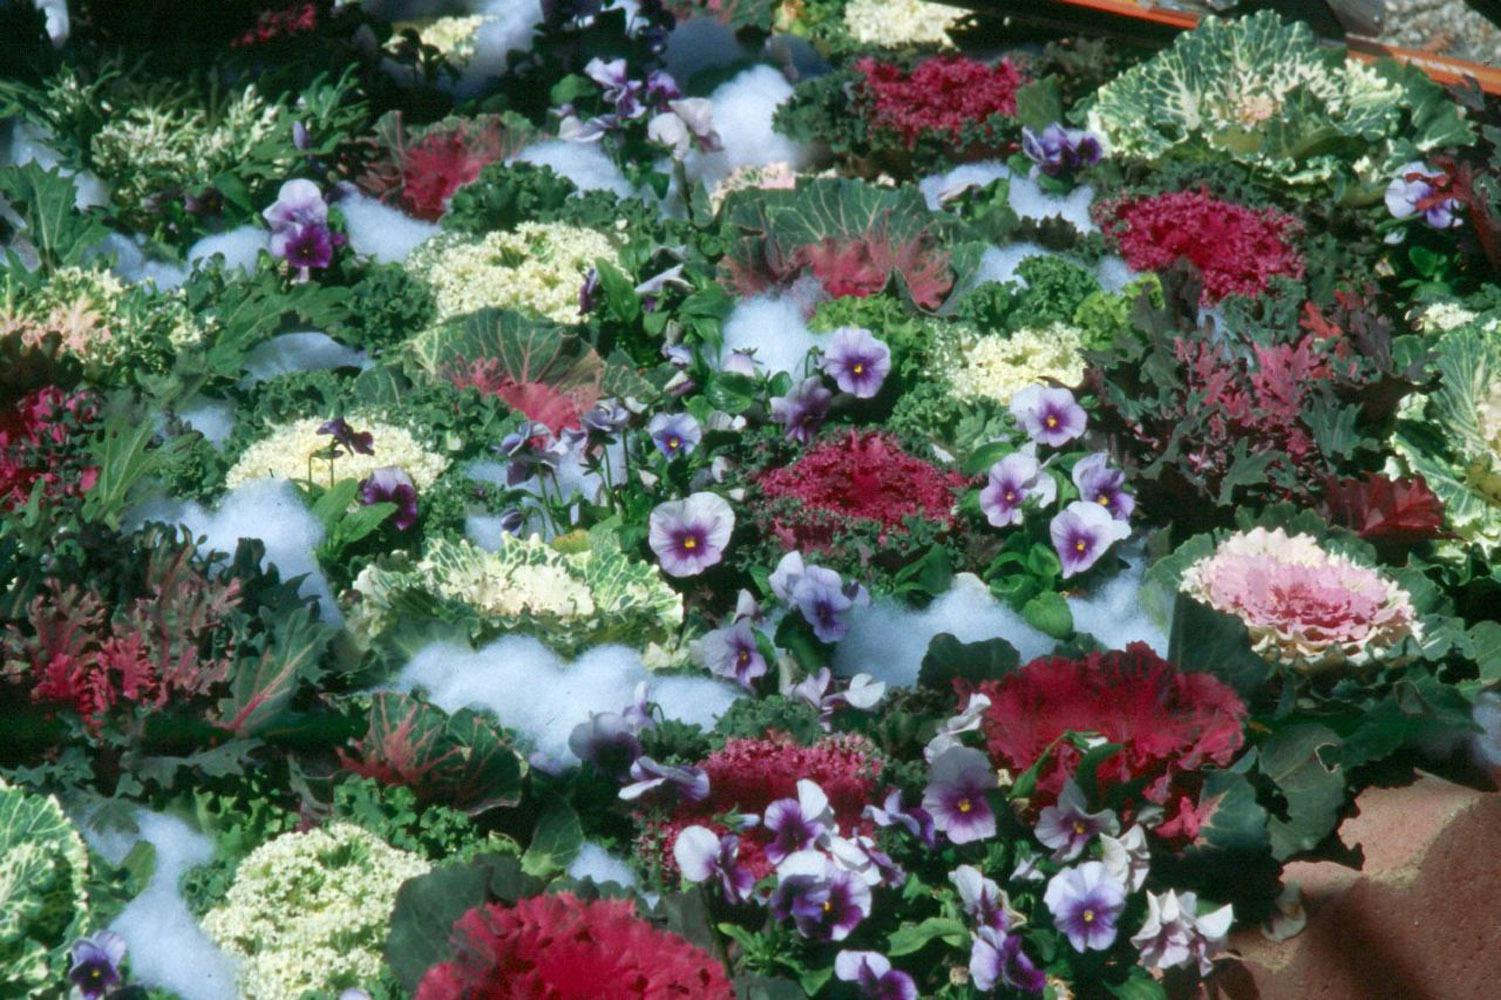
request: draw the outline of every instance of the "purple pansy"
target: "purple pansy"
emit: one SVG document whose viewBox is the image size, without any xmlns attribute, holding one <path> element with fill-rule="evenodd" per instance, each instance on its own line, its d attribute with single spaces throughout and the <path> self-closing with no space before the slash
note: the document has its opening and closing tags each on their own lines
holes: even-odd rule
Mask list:
<svg viewBox="0 0 1501 1000">
<path fill-rule="evenodd" d="M 1114 813 L 1107 809 L 1092 813 L 1088 811 L 1084 793 L 1072 779 L 1065 784 L 1056 804 L 1045 807 L 1041 810 L 1035 832 L 1039 842 L 1053 850 L 1053 858 L 1057 861 L 1071 861 L 1080 856 L 1089 844 L 1100 834 L 1113 835 L 1119 832 L 1119 823 Z"/>
<path fill-rule="evenodd" d="M 650 795 L 656 798 L 665 797 L 697 802 L 707 798 L 710 788 L 708 773 L 697 767 L 660 764 L 650 757 L 640 756 L 632 763 L 629 774 L 633 782 L 620 790 L 619 797 L 624 801 L 634 801 Z"/>
<path fill-rule="evenodd" d="M 1046 976 L 1024 952 L 1020 936 L 1005 933 L 992 927 L 981 926 L 973 937 L 969 969 L 973 985 L 983 992 L 993 991 L 998 984 L 1026 993 L 1041 994 L 1046 986 Z"/>
<path fill-rule="evenodd" d="M 262 215 L 273 233 L 296 226 L 311 225 L 327 225 L 328 206 L 318 185 L 307 179 L 293 179 L 282 184 L 276 202 L 263 211 Z"/>
<path fill-rule="evenodd" d="M 92 935 L 75 941 L 70 950 L 71 961 L 68 977 L 86 1000 L 97 1000 L 122 983 L 120 968 L 127 950 L 125 938 L 105 929 Z"/>
<path fill-rule="evenodd" d="M 685 880 L 695 883 L 717 880 L 727 901 L 737 903 L 748 899 L 755 882 L 753 874 L 738 863 L 739 836 L 727 834 L 722 837 L 705 827 L 693 824 L 680 831 L 674 843 L 673 852 L 676 863 Z"/>
<path fill-rule="evenodd" d="M 1057 493 L 1057 486 L 1052 477 L 1044 472 L 1034 454 L 1026 450 L 1009 454 L 991 466 L 986 486 L 979 493 L 979 503 L 989 523 L 997 528 L 1021 524 L 1023 517 L 1023 506 L 1028 499 L 1036 500 L 1041 507 L 1052 503 Z"/>
<path fill-rule="evenodd" d="M 372 432 L 356 432 L 342 416 L 323 423 L 317 430 L 317 434 L 332 436 L 334 448 L 342 447 L 351 455 L 356 453 L 368 455 L 374 455 Z"/>
<path fill-rule="evenodd" d="M 900 826 L 930 849 L 937 844 L 932 816 L 919 805 L 909 810 L 903 809 L 901 789 L 891 789 L 881 807 L 866 805 L 862 815 L 880 827 Z"/>
<path fill-rule="evenodd" d="M 772 913 L 779 920 L 791 919 L 801 935 L 816 940 L 843 941 L 871 912 L 871 889 L 860 877 L 842 868 L 817 851 L 802 851 L 787 857 L 777 869 L 778 883 L 769 901 Z"/>
<path fill-rule="evenodd" d="M 525 424 L 503 438 L 493 449 L 508 459 L 506 484 L 513 487 L 522 483 L 539 471 L 556 470 L 567 450 L 566 443 L 554 437 L 549 428 L 544 423 L 537 422 Z"/>
<path fill-rule="evenodd" d="M 918 993 L 915 981 L 909 974 L 893 968 L 889 959 L 877 952 L 844 950 L 838 953 L 835 960 L 835 975 L 839 980 L 856 984 L 866 1000 L 917 1000 Z"/>
<path fill-rule="evenodd" d="M 306 274 L 309 270 L 327 268 L 332 261 L 334 244 L 333 235 L 325 225 L 306 224 L 292 226 L 272 234 L 269 244 L 271 253 Z"/>
<path fill-rule="evenodd" d="M 785 396 L 771 397 L 770 404 L 772 421 L 785 428 L 786 437 L 804 444 L 810 443 L 827 416 L 833 394 L 814 376 L 800 382 Z"/>
<path fill-rule="evenodd" d="M 1125 471 L 1109 467 L 1109 456 L 1101 452 L 1091 454 L 1080 460 L 1072 469 L 1072 479 L 1084 501 L 1098 504 L 1118 520 L 1129 520 L 1135 505 L 1134 496 L 1124 491 Z"/>
<path fill-rule="evenodd" d="M 1142 929 L 1129 940 L 1140 951 L 1142 964 L 1148 968 L 1161 969 L 1192 964 L 1196 965 L 1200 976 L 1208 975 L 1213 967 L 1214 957 L 1224 950 L 1233 915 L 1232 907 L 1227 905 L 1202 916 L 1198 914 L 1198 901 L 1195 893 L 1171 890 L 1162 894 L 1147 893 L 1148 913 Z"/>
<path fill-rule="evenodd" d="M 589 314 L 598 306 L 602 289 L 601 279 L 597 268 L 590 267 L 585 273 L 578 295 L 578 313 L 581 317 Z"/>
<path fill-rule="evenodd" d="M 820 845 L 832 831 L 835 825 L 827 796 L 816 783 L 806 779 L 799 779 L 796 784 L 797 796 L 772 802 L 765 810 L 763 827 L 773 835 L 765 849 L 766 856 L 776 865 L 791 855 Z"/>
<path fill-rule="evenodd" d="M 1460 202 L 1448 194 L 1452 182 L 1444 172 L 1431 169 L 1422 161 L 1414 161 L 1403 166 L 1385 191 L 1385 202 L 1392 215 L 1401 221 L 1418 214 L 1422 215 L 1426 223 L 1432 228 L 1445 229 L 1461 224 L 1458 214 L 1462 207 Z"/>
<path fill-rule="evenodd" d="M 1020 390 L 1012 396 L 1009 406 L 1009 412 L 1034 442 L 1052 447 L 1058 447 L 1081 436 L 1085 430 L 1088 418 L 1068 389 L 1034 385 Z"/>
<path fill-rule="evenodd" d="M 647 429 L 649 435 L 661 454 L 670 459 L 691 454 L 702 439 L 702 430 L 698 421 L 689 413 L 657 413 L 649 423 Z"/>
<path fill-rule="evenodd" d="M 663 571 L 672 576 L 693 576 L 720 562 L 734 528 L 735 516 L 729 504 L 715 493 L 698 492 L 681 501 L 671 501 L 658 505 L 649 517 L 649 545 L 659 558 Z"/>
<path fill-rule="evenodd" d="M 1044 902 L 1051 913 L 1055 924 L 1065 935 L 1075 951 L 1105 950 L 1114 942 L 1117 934 L 1116 922 L 1125 906 L 1126 888 L 1111 876 L 1105 865 L 1097 861 L 1089 861 L 1063 871 L 1052 877 L 1044 894 Z"/>
<path fill-rule="evenodd" d="M 779 599 L 797 608 L 822 642 L 836 642 L 843 639 L 849 628 L 849 618 L 854 608 L 869 605 L 869 593 L 856 582 L 845 583 L 836 571 L 805 563 L 800 553 L 792 552 L 784 555 L 768 580 Z"/>
<path fill-rule="evenodd" d="M 623 715 L 615 712 L 591 713 L 588 722 L 578 724 L 569 735 L 569 749 L 582 761 L 589 762 L 618 781 L 622 781 L 630 775 L 631 765 L 641 756 L 642 748 L 638 736 L 639 728 Z"/>
<path fill-rule="evenodd" d="M 990 838 L 996 834 L 996 819 L 988 801 L 987 792 L 997 786 L 996 774 L 985 755 L 972 748 L 957 746 L 947 750 L 937 758 L 933 764 L 921 805 L 933 818 L 936 830 L 946 834 L 952 843 L 963 844 Z"/>
<path fill-rule="evenodd" d="M 768 666 L 757 642 L 757 634 L 749 620 L 740 620 L 726 627 L 710 631 L 698 642 L 697 653 L 701 664 L 713 674 L 731 680 L 749 690 L 754 680 L 766 674 Z"/>
<path fill-rule="evenodd" d="M 632 417 L 631 411 L 614 399 L 607 399 L 596 404 L 582 416 L 580 422 L 587 435 L 598 443 L 602 443 L 615 439 L 628 426 Z"/>
<path fill-rule="evenodd" d="M 959 894 L 961 903 L 966 913 L 979 927 L 990 927 L 999 931 L 1009 930 L 1020 918 L 1012 909 L 1008 896 L 995 881 L 985 877 L 979 869 L 970 865 L 961 865 L 948 876 Z"/>
<path fill-rule="evenodd" d="M 872 398 L 878 394 L 891 368 L 891 353 L 887 345 L 873 336 L 869 330 L 856 327 L 842 327 L 834 331 L 821 363 L 823 371 L 834 379 L 840 390 L 862 399 Z"/>
<path fill-rule="evenodd" d="M 1035 163 L 1039 171 L 1049 176 L 1057 176 L 1099 163 L 1103 153 L 1099 138 L 1086 130 L 1072 129 L 1055 122 L 1049 125 L 1039 134 L 1024 126 L 1022 134 L 1022 148 L 1025 155 Z"/>
<path fill-rule="evenodd" d="M 405 531 L 416 523 L 418 516 L 418 495 L 415 485 L 409 475 L 402 468 L 388 466 L 376 470 L 360 483 L 358 498 L 360 503 L 367 506 L 388 501 L 396 505 L 393 521 L 394 526 L 399 530 Z"/>
<path fill-rule="evenodd" d="M 1063 568 L 1062 577 L 1066 579 L 1089 570 L 1112 544 L 1130 537 L 1131 528 L 1126 523 L 1115 519 L 1110 513 L 1098 504 L 1085 501 L 1074 501 L 1052 519 L 1050 526 L 1050 536 Z"/>
</svg>

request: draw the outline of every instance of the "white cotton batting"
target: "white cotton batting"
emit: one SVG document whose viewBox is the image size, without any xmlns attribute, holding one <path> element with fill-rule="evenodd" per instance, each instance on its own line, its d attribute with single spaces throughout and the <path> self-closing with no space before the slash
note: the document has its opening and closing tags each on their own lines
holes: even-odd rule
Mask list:
<svg viewBox="0 0 1501 1000">
<path fill-rule="evenodd" d="M 344 216 L 351 249 L 358 254 L 368 256 L 381 263 L 398 263 L 404 260 L 416 246 L 441 231 L 439 226 L 406 215 L 398 210 L 364 194 L 348 192 L 336 203 Z"/>
<path fill-rule="evenodd" d="M 373 364 L 364 352 L 347 346 L 318 331 L 305 331 L 279 335 L 259 344 L 247 354 L 244 364 L 245 378 L 241 381 L 241 386 L 250 386 L 275 376 L 295 372 L 334 369 L 344 367 L 367 369 Z"/>
</svg>

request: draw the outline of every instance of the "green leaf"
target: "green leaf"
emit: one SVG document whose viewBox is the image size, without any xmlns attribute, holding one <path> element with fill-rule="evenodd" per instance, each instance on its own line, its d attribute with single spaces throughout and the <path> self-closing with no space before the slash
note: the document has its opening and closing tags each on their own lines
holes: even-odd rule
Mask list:
<svg viewBox="0 0 1501 1000">
<path fill-rule="evenodd" d="M 1071 611 L 1063 596 L 1053 591 L 1044 591 L 1031 599 L 1022 608 L 1022 616 L 1029 625 L 1055 638 L 1067 638 L 1073 631 L 1073 620 Z"/>
<path fill-rule="evenodd" d="M 135 487 L 155 471 L 163 456 L 162 450 L 153 451 L 150 446 L 156 434 L 155 424 L 122 398 L 114 398 L 106 404 L 102 429 L 88 447 L 98 474 L 95 484 L 85 495 L 82 513 L 85 520 L 103 523 L 118 529 L 121 516 Z"/>
<path fill-rule="evenodd" d="M 1110 994 L 1120 1000 L 1166 1000 L 1168 995 L 1163 984 L 1142 967 L 1138 965 L 1131 967 L 1127 980 L 1118 984 L 1104 984 Z"/>
<path fill-rule="evenodd" d="M 918 686 L 950 693 L 954 681 L 961 680 L 974 684 L 987 680 L 999 679 L 1018 667 L 1020 660 L 1018 651 L 1005 640 L 999 638 L 972 643 L 963 643 L 950 633 L 940 633 L 932 639 L 922 661 L 918 678 Z"/>
<path fill-rule="evenodd" d="M 1501 622 L 1491 621 L 1482 621 L 1470 628 L 1461 643 L 1464 653 L 1478 665 L 1481 682 L 1488 685 L 1501 682 Z"/>
<path fill-rule="evenodd" d="M 469 910 L 486 902 L 490 874 L 487 867 L 472 865 L 439 868 L 404 883 L 397 893 L 386 944 L 386 960 L 393 974 L 409 990 L 415 990 L 427 969 L 451 956 L 450 935 L 452 924 Z"/>
<path fill-rule="evenodd" d="M 1289 726 L 1274 733 L 1260 748 L 1260 770 L 1277 785 L 1286 801 L 1287 820 L 1273 817 L 1267 822 L 1274 857 L 1283 860 L 1316 847 L 1336 826 L 1340 809 L 1344 802 L 1346 776 L 1342 767 L 1325 765 L 1319 751 L 1337 751 L 1342 743 L 1337 733 L 1325 726 L 1313 722 Z"/>
<path fill-rule="evenodd" d="M 1203 821 L 1191 848 L 1197 853 L 1222 854 L 1237 856 L 1260 856 L 1268 848 L 1267 813 L 1258 802 L 1255 789 L 1245 775 L 1233 770 L 1208 772 L 1199 798 L 1198 811 Z"/>
<path fill-rule="evenodd" d="M 893 957 L 911 954 L 921 950 L 936 939 L 942 939 L 954 947 L 960 947 L 968 941 L 969 933 L 964 923 L 958 919 L 939 917 L 931 917 L 917 924 L 904 923 L 889 935 L 887 953 Z"/>
<path fill-rule="evenodd" d="M 747 973 L 736 977 L 732 983 L 737 1000 L 806 1000 L 807 995 L 797 983 L 783 978 Z"/>
<path fill-rule="evenodd" d="M 76 209 L 76 186 L 73 179 L 63 175 L 60 168 L 45 170 L 33 160 L 25 165 L 0 168 L 0 193 L 25 222 L 27 236 L 36 248 L 43 266 L 49 270 L 80 263 L 83 253 L 96 245 L 109 235 L 109 230 L 88 211 Z"/>
<path fill-rule="evenodd" d="M 1268 664 L 1252 650 L 1249 634 L 1241 620 L 1200 603 L 1179 593 L 1174 609 L 1168 658 L 1183 671 L 1212 673 L 1227 683 L 1244 699 L 1250 700 L 1261 690 L 1271 672 Z"/>
<path fill-rule="evenodd" d="M 554 801 L 541 815 L 529 846 L 521 858 L 522 870 L 529 875 L 544 877 L 565 869 L 577 855 L 583 844 L 584 836 L 578 815 L 566 801 Z"/>
<path fill-rule="evenodd" d="M 1064 110 L 1062 98 L 1057 81 L 1054 77 L 1049 76 L 1032 82 L 1016 91 L 1016 117 L 1023 126 L 1039 133 L 1050 124 L 1062 123 Z"/>
<path fill-rule="evenodd" d="M 261 732 L 285 709 L 300 686 L 316 680 L 322 673 L 319 661 L 335 631 L 315 619 L 312 608 L 305 606 L 274 621 L 268 609 L 264 614 L 271 628 L 270 638 L 260 655 L 242 658 L 235 665 L 228 696 L 218 703 L 219 725 L 243 738 Z"/>
</svg>

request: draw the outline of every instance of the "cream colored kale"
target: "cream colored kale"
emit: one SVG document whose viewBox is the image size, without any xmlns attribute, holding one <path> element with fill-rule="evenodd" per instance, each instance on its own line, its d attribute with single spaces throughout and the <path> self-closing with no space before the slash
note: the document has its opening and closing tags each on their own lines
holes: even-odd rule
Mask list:
<svg viewBox="0 0 1501 1000">
<path fill-rule="evenodd" d="M 1173 157 L 1230 158 L 1295 185 L 1347 183 L 1351 198 L 1374 199 L 1399 163 L 1441 145 L 1466 143 L 1473 139 L 1461 109 L 1419 71 L 1393 64 L 1370 66 L 1347 58 L 1343 50 L 1323 47 L 1303 22 L 1286 22 L 1269 10 L 1231 21 L 1208 16 L 1197 29 L 1179 36 L 1174 45 L 1116 78 L 1099 90 L 1088 112 L 1089 127 L 1105 139 L 1110 153 L 1155 161 Z"/>
<path fill-rule="evenodd" d="M 45 996 L 62 981 L 68 967 L 67 948 L 86 931 L 87 907 L 88 852 L 81 837 L 54 797 L 36 794 L 0 781 L 0 996 L 12 997 Z"/>
<path fill-rule="evenodd" d="M 1436 346 L 1434 366 L 1441 382 L 1437 391 L 1430 397 L 1414 397 L 1401 415 L 1395 445 L 1406 471 L 1420 474 L 1444 503 L 1447 526 L 1464 542 L 1474 543 L 1493 561 L 1501 551 L 1501 327 L 1479 321 L 1444 332 Z M 1450 554 L 1459 555 L 1455 546 L 1449 545 Z"/>
<path fill-rule="evenodd" d="M 681 599 L 652 565 L 625 555 L 607 532 L 595 532 L 578 551 L 564 551 L 536 536 L 525 539 L 503 536 L 500 549 L 490 553 L 463 540 L 434 539 L 415 562 L 396 560 L 366 568 L 353 583 L 359 598 L 348 622 L 357 635 L 369 642 L 396 625 L 427 619 L 462 623 L 476 643 L 507 633 L 531 634 L 565 655 L 601 643 L 620 642 L 636 646 L 669 638 L 684 621 Z"/>
</svg>

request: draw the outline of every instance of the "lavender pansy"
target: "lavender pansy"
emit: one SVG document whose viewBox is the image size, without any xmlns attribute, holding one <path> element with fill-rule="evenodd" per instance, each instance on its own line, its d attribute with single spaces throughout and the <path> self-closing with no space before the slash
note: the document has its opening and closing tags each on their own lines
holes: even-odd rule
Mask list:
<svg viewBox="0 0 1501 1000">
<path fill-rule="evenodd" d="M 987 926 L 981 926 L 973 936 L 969 968 L 971 979 L 975 987 L 983 992 L 993 991 L 998 984 L 1028 994 L 1042 994 L 1047 984 L 1045 975 L 1024 952 L 1021 938 Z"/>
<path fill-rule="evenodd" d="M 999 931 L 1007 931 L 1020 921 L 1020 915 L 1012 909 L 1009 898 L 996 882 L 984 876 L 978 868 L 970 865 L 961 865 L 948 876 L 959 894 L 961 903 L 966 913 L 979 927 L 990 927 Z"/>
<path fill-rule="evenodd" d="M 68 978 L 86 1000 L 98 1000 L 122 983 L 121 966 L 127 950 L 125 938 L 111 931 L 101 930 L 93 935 L 76 940 L 70 950 L 70 964 Z"/>
<path fill-rule="evenodd" d="M 273 233 L 296 226 L 311 225 L 326 225 L 328 216 L 328 206 L 318 185 L 307 179 L 293 179 L 283 183 L 279 190 L 276 202 L 262 212 L 262 216 Z"/>
<path fill-rule="evenodd" d="M 871 913 L 871 889 L 860 877 L 840 867 L 818 851 L 801 851 L 786 858 L 777 869 L 778 883 L 769 901 L 772 913 L 779 920 L 792 920 L 799 933 L 811 940 L 842 941 Z"/>
<path fill-rule="evenodd" d="M 1065 784 L 1056 804 L 1045 807 L 1041 810 L 1035 832 L 1038 839 L 1043 845 L 1053 849 L 1053 858 L 1057 861 L 1071 861 L 1080 856 L 1089 844 L 1100 834 L 1113 835 L 1119 831 L 1119 823 L 1114 813 L 1108 809 L 1092 813 L 1088 811 L 1084 793 L 1072 779 Z"/>
<path fill-rule="evenodd" d="M 709 776 L 701 768 L 689 766 L 663 765 L 646 756 L 641 756 L 632 763 L 629 774 L 633 782 L 620 790 L 619 797 L 626 801 L 635 801 L 646 796 L 674 798 L 690 801 L 701 801 L 708 796 L 710 788 Z"/>
<path fill-rule="evenodd" d="M 784 428 L 787 438 L 806 444 L 810 442 L 827 416 L 833 394 L 814 376 L 800 382 L 785 396 L 772 397 L 770 401 L 771 415 L 773 421 Z"/>
<path fill-rule="evenodd" d="M 850 615 L 855 607 L 868 605 L 870 601 L 868 592 L 856 582 L 844 583 L 837 572 L 819 566 L 809 566 L 792 589 L 793 602 L 821 642 L 832 643 L 840 641 L 847 634 L 850 624 Z"/>
<path fill-rule="evenodd" d="M 902 804 L 902 792 L 898 789 L 891 789 L 880 808 L 874 805 L 866 805 L 862 815 L 880 827 L 899 826 L 930 848 L 936 845 L 933 817 L 919 805 L 907 811 Z"/>
<path fill-rule="evenodd" d="M 1125 887 L 1113 878 L 1102 862 L 1090 861 L 1060 872 L 1051 879 L 1044 894 L 1044 902 L 1053 916 L 1054 924 L 1065 934 L 1075 951 L 1105 950 L 1114 942 L 1117 934 L 1116 923 L 1125 905 L 1126 895 Z"/>
<path fill-rule="evenodd" d="M 705 827 L 693 824 L 680 831 L 674 843 L 674 858 L 685 880 L 695 883 L 717 880 L 727 902 L 738 903 L 749 898 L 755 882 L 753 874 L 738 863 L 739 836 L 727 834 L 722 837 Z"/>
<path fill-rule="evenodd" d="M 957 746 L 945 751 L 934 761 L 921 806 L 933 817 L 936 830 L 946 834 L 954 844 L 964 844 L 989 838 L 996 834 L 996 820 L 987 798 L 987 793 L 998 785 L 996 774 L 984 754 L 972 748 Z"/>
<path fill-rule="evenodd" d="M 951 748 L 963 746 L 959 738 L 963 733 L 979 730 L 984 713 L 991 705 L 990 699 L 985 694 L 973 693 L 961 712 L 940 724 L 936 733 L 924 748 L 925 759 L 931 764 Z"/>
<path fill-rule="evenodd" d="M 758 645 L 757 634 L 749 620 L 740 620 L 726 627 L 710 631 L 700 639 L 695 649 L 699 662 L 714 675 L 733 680 L 743 688 L 750 689 L 753 681 L 767 673 L 768 665 Z"/>
<path fill-rule="evenodd" d="M 1086 428 L 1087 416 L 1068 389 L 1033 385 L 1014 393 L 1009 405 L 1011 415 L 1034 442 L 1052 447 L 1058 447 L 1081 436 Z"/>
<path fill-rule="evenodd" d="M 891 368 L 891 353 L 887 345 L 874 337 L 869 330 L 855 327 L 842 327 L 834 331 L 820 363 L 824 372 L 834 379 L 841 391 L 848 392 L 861 399 L 871 399 L 878 394 Z"/>
<path fill-rule="evenodd" d="M 765 810 L 763 827 L 773 835 L 765 850 L 767 856 L 775 865 L 795 853 L 821 845 L 836 826 L 827 797 L 817 783 L 801 778 L 796 785 L 797 797 L 774 801 Z"/>
<path fill-rule="evenodd" d="M 1213 969 L 1214 958 L 1225 949 L 1227 935 L 1233 920 L 1233 908 L 1228 905 L 1199 916 L 1196 893 L 1171 890 L 1161 894 L 1147 893 L 1148 914 L 1141 930 L 1129 940 L 1140 951 L 1142 964 L 1148 968 L 1162 969 L 1193 964 L 1202 977 Z"/>
<path fill-rule="evenodd" d="M 1385 191 L 1385 201 L 1388 209 L 1395 218 L 1402 220 L 1421 214 L 1431 228 L 1444 229 L 1461 224 L 1459 213 L 1462 206 L 1458 200 L 1449 195 L 1450 179 L 1445 173 L 1430 168 L 1422 161 L 1414 161 L 1403 166 Z"/>
<path fill-rule="evenodd" d="M 833 681 L 831 669 L 825 667 L 786 690 L 788 696 L 802 699 L 815 707 L 819 712 L 821 724 L 826 731 L 831 728 L 833 711 L 845 705 L 865 712 L 873 708 L 885 697 L 886 683 L 876 681 L 868 674 L 860 673 L 851 678 L 846 689 L 842 691 L 830 691 Z"/>
<path fill-rule="evenodd" d="M 1052 519 L 1050 526 L 1050 536 L 1063 568 L 1062 577 L 1067 579 L 1091 568 L 1110 546 L 1129 537 L 1131 529 L 1125 522 L 1117 520 L 1099 504 L 1085 501 L 1074 501 Z"/>
<path fill-rule="evenodd" d="M 1122 470 L 1110 468 L 1108 455 L 1101 452 L 1091 454 L 1080 460 L 1072 469 L 1072 479 L 1084 501 L 1098 504 L 1118 520 L 1129 520 L 1135 505 L 1134 497 L 1124 490 L 1125 474 Z"/>
<path fill-rule="evenodd" d="M 384 502 L 393 503 L 396 507 L 392 522 L 398 530 L 404 531 L 412 527 L 418 519 L 418 495 L 414 482 L 402 468 L 388 466 L 376 470 L 359 485 L 358 501 L 366 506 Z"/>
<path fill-rule="evenodd" d="M 844 950 L 838 953 L 835 960 L 835 976 L 842 981 L 856 984 L 865 1000 L 917 1000 L 918 993 L 915 981 L 909 974 L 893 968 L 889 959 L 877 952 Z"/>
<path fill-rule="evenodd" d="M 715 493 L 698 492 L 681 501 L 672 501 L 658 505 L 649 517 L 649 545 L 659 558 L 663 571 L 672 576 L 693 576 L 720 562 L 733 532 L 735 517 L 730 505 Z"/>
<path fill-rule="evenodd" d="M 1023 520 L 1024 504 L 1029 500 L 1035 500 L 1041 507 L 1050 504 L 1056 498 L 1057 486 L 1052 477 L 1044 472 L 1034 454 L 1027 449 L 1008 455 L 992 465 L 989 471 L 987 484 L 979 493 L 979 503 L 989 523 L 997 528 L 1020 524 Z"/>
<path fill-rule="evenodd" d="M 658 413 L 652 418 L 647 427 L 648 433 L 661 454 L 670 459 L 691 454 L 702 439 L 702 430 L 698 421 L 689 413 Z"/>
</svg>

